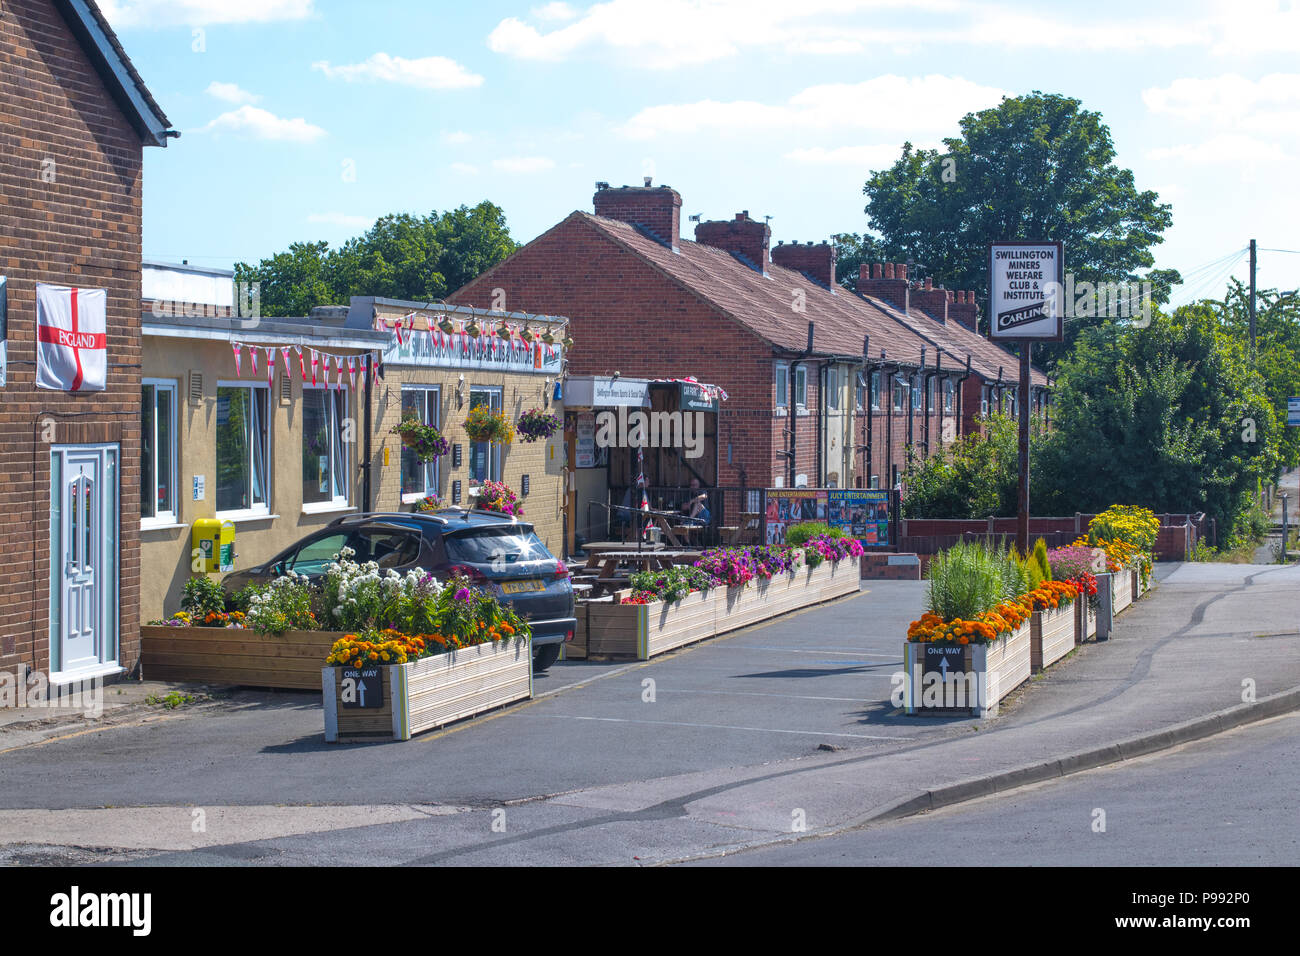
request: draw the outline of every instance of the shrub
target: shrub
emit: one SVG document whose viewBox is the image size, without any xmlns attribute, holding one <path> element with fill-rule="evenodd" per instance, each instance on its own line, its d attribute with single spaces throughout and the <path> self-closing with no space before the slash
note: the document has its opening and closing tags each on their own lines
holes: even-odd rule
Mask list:
<svg viewBox="0 0 1300 956">
<path fill-rule="evenodd" d="M 844 537 L 844 532 L 838 528 L 833 528 L 826 524 L 817 522 L 801 522 L 789 526 L 786 530 L 785 543 L 792 547 L 801 547 L 811 538 L 822 536 L 827 536 L 838 539 Z"/>
<path fill-rule="evenodd" d="M 210 614 L 224 614 L 226 606 L 226 593 L 218 581 L 204 574 L 189 578 L 184 584 L 180 608 L 197 621 L 201 621 Z"/>
<path fill-rule="evenodd" d="M 943 620 L 969 620 L 1026 591 L 1023 568 L 1015 558 L 1014 553 L 991 548 L 980 542 L 960 542 L 934 557 L 928 568 L 928 610 Z"/>
<path fill-rule="evenodd" d="M 1048 551 L 1045 540 L 1040 537 L 1035 542 L 1032 553 L 1032 558 L 1037 565 L 1040 573 L 1040 579 L 1043 581 L 1053 581 L 1053 576 L 1050 563 L 1048 556 Z"/>
<path fill-rule="evenodd" d="M 265 633 L 280 635 L 289 630 L 312 630 L 319 626 L 312 608 L 314 595 L 307 578 L 290 573 L 267 584 L 253 584 L 239 593 L 238 599 L 247 609 L 245 620 L 246 627 Z"/>
<path fill-rule="evenodd" d="M 1142 553 L 1154 550 L 1159 530 L 1159 520 L 1151 509 L 1134 506 L 1112 505 L 1089 522 L 1089 537 L 1092 542 L 1107 541 L 1123 541 Z"/>
</svg>

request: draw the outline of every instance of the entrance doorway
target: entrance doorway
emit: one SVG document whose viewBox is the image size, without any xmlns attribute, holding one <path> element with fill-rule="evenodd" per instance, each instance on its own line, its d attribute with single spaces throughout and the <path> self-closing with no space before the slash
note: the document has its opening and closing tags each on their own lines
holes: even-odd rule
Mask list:
<svg viewBox="0 0 1300 956">
<path fill-rule="evenodd" d="M 118 671 L 119 610 L 119 447 L 115 445 L 56 446 L 51 453 L 50 598 L 50 682 L 63 683 Z"/>
</svg>

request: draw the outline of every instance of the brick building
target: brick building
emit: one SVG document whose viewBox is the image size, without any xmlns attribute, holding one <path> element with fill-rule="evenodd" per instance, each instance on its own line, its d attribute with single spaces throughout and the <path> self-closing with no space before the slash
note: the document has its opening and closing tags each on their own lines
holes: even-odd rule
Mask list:
<svg viewBox="0 0 1300 956">
<path fill-rule="evenodd" d="M 690 376 L 722 386 L 729 395 L 718 417 L 718 485 L 740 488 L 788 486 L 890 487 L 905 467 L 908 445 L 924 455 L 944 442 L 977 429 L 991 401 L 1008 409 L 1018 370 L 1018 357 L 976 333 L 974 294 L 949 291 L 910 279 L 905 265 L 864 266 L 856 295 L 836 283 L 834 248 L 826 242 L 771 245 L 770 228 L 742 211 L 731 220 L 698 223 L 694 242 L 680 239 L 681 195 L 667 186 L 610 188 L 602 182 L 594 198 L 595 215 L 578 210 L 452 296 L 450 301 L 478 306 L 504 298 L 508 308 L 570 315 L 576 341 L 569 363 L 570 374 L 652 378 Z M 1035 369 L 1032 381 L 1036 406 L 1045 407 L 1047 379 Z"/>
<path fill-rule="evenodd" d="M 0 328 L 8 359 L 0 390 L 0 507 L 7 519 L 0 537 L 0 668 L 11 671 L 21 664 L 49 673 L 55 683 L 130 670 L 138 659 L 141 342 L 141 199 L 143 146 L 165 146 L 173 131 L 94 3 L 89 0 L 9 0 L 0 13 L 0 241 L 0 272 L 7 290 L 7 321 Z M 103 390 L 38 389 L 37 285 L 53 286 L 71 299 L 71 288 L 102 307 L 106 331 L 76 338 L 104 368 Z M 80 355 L 79 346 L 56 342 L 56 348 Z"/>
</svg>

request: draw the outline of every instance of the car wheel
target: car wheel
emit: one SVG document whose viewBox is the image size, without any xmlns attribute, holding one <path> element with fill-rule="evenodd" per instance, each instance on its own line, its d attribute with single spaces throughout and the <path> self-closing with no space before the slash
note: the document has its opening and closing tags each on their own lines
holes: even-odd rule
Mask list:
<svg viewBox="0 0 1300 956">
<path fill-rule="evenodd" d="M 541 645 L 535 652 L 533 658 L 533 669 L 535 673 L 544 671 L 556 662 L 561 651 L 562 645 L 558 644 Z"/>
</svg>

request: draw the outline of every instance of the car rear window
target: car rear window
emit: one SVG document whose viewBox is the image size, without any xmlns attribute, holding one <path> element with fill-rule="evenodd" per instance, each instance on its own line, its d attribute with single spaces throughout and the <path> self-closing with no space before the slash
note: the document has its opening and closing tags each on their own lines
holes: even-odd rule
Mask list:
<svg viewBox="0 0 1300 956">
<path fill-rule="evenodd" d="M 503 561 L 507 564 L 511 564 L 555 559 L 533 531 L 522 532 L 518 529 L 506 527 L 476 529 L 447 536 L 445 542 L 449 558 L 454 562 L 463 562 L 473 564 L 491 564 Z"/>
</svg>

